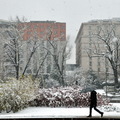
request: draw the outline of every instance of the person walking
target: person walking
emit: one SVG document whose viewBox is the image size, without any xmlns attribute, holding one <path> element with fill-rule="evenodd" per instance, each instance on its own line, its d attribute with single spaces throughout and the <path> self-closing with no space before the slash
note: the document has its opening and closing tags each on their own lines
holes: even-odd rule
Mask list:
<svg viewBox="0 0 120 120">
<path fill-rule="evenodd" d="M 92 92 L 91 90 L 90 103 L 90 111 L 89 116 L 86 117 L 92 117 L 92 108 L 94 108 L 97 112 L 101 114 L 101 116 L 102 118 L 104 113 L 99 110 L 95 107 L 97 107 L 97 93 L 94 89 Z"/>
</svg>

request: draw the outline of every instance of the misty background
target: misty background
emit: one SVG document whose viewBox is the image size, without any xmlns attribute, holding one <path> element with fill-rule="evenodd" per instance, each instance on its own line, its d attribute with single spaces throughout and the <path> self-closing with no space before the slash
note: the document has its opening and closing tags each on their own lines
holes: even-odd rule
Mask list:
<svg viewBox="0 0 120 120">
<path fill-rule="evenodd" d="M 0 19 L 5 20 L 15 19 L 16 16 L 19 16 L 20 18 L 24 16 L 27 20 L 28 21 L 33 21 L 31 20 L 38 21 L 44 21 L 48 20 L 60 22 L 64 22 L 66 23 L 66 27 L 67 37 L 69 34 L 70 38 L 70 44 L 73 46 L 71 59 L 66 62 L 69 63 L 74 64 L 75 62 L 75 43 L 74 43 L 81 24 L 81 23 L 96 19 L 104 19 L 119 18 L 120 16 L 120 0 L 0 0 Z"/>
</svg>

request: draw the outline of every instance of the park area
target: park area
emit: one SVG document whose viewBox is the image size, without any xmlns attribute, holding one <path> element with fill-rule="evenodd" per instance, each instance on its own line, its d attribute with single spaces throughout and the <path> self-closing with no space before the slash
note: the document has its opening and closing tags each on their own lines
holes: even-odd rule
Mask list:
<svg viewBox="0 0 120 120">
<path fill-rule="evenodd" d="M 26 119 L 30 118 L 31 119 L 38 118 L 42 119 L 47 118 L 47 119 L 60 118 L 85 118 L 88 116 L 89 112 L 89 102 L 90 92 L 81 93 L 82 89 L 78 86 L 61 87 L 47 88 L 38 89 L 40 90 L 37 92 L 33 90 L 32 85 L 32 80 L 30 83 L 30 79 L 27 79 L 26 82 L 29 83 L 27 88 L 26 86 L 25 88 L 26 84 L 22 84 L 21 88 L 19 85 L 20 83 L 16 85 L 17 84 L 12 84 L 12 88 L 14 88 L 14 92 L 6 87 L 5 94 L 7 98 L 1 98 L 2 102 L 4 102 L 4 106 L 3 107 L 1 103 L 1 107 L 2 109 L 0 115 L 0 119 Z M 98 89 L 97 91 L 96 89 L 98 101 L 98 109 L 104 112 L 103 118 L 120 118 L 120 103 L 110 103 L 110 101 L 108 97 L 106 100 L 106 95 L 104 90 L 102 89 Z M 100 114 L 98 114 L 93 108 L 93 117 L 91 118 L 101 118 Z M 24 91 L 20 91 L 23 89 L 24 87 Z M 19 88 L 18 92 L 17 88 Z M 107 95 L 111 96 L 110 94 Z"/>
<path fill-rule="evenodd" d="M 21 119 L 30 118 L 85 118 L 87 117 L 89 113 L 89 109 L 88 107 L 78 108 L 63 108 L 65 107 L 57 108 L 41 107 L 31 107 L 27 108 L 16 113 L 1 113 L 0 116 L 1 120 L 2 118 L 7 119 L 14 119 L 12 118 L 16 119 L 21 118 Z M 116 107 L 118 108 L 119 107 L 120 109 L 120 104 L 112 104 L 112 107 L 107 109 L 106 107 L 106 111 L 104 108 L 104 114 L 103 118 L 120 118 L 120 110 L 117 110 Z M 99 114 L 95 111 L 93 109 L 93 118 L 101 118 Z M 98 107 L 99 109 L 103 109 L 102 107 Z M 110 109 L 112 110 L 109 110 Z"/>
</svg>

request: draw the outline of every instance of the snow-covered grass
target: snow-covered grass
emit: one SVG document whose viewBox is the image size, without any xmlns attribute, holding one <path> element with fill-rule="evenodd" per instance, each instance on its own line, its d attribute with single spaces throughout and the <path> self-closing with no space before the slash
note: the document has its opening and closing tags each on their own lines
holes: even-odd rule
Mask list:
<svg viewBox="0 0 120 120">
<path fill-rule="evenodd" d="M 84 117 L 88 116 L 89 112 L 89 107 L 77 108 L 57 108 L 41 107 L 28 107 L 30 108 L 25 108 L 25 109 L 20 111 L 16 113 L 2 113 L 0 114 L 0 118 L 75 118 Z M 104 116 L 102 117 L 120 117 L 120 112 L 114 111 L 109 112 L 103 111 L 104 112 Z M 94 117 L 100 117 L 100 114 L 95 111 L 94 110 L 93 108 L 93 112 L 92 112 Z M 113 106 L 116 105 L 114 106 L 120 107 L 120 106 L 119 102 L 118 104 L 113 104 Z M 98 109 L 100 109 L 99 107 Z"/>
<path fill-rule="evenodd" d="M 0 113 L 0 117 L 2 120 L 2 118 L 6 119 L 11 118 L 77 118 L 84 117 L 88 116 L 89 112 L 89 107 L 78 107 L 80 106 L 74 107 L 76 106 L 72 107 L 68 108 L 69 107 L 54 107 L 56 108 L 50 107 L 37 107 L 33 106 L 35 107 L 31 107 L 25 108 L 24 109 L 17 111 L 19 112 L 13 113 L 14 112 L 6 113 L 4 112 Z M 97 108 L 104 112 L 104 117 L 118 117 L 119 119 L 120 115 L 120 103 L 116 103 L 107 105 L 101 106 L 100 106 Z M 53 93 L 50 89 L 48 90 L 44 89 L 45 95 L 47 95 L 51 96 L 52 98 L 52 93 L 53 95 L 53 96 L 57 96 L 61 94 L 59 92 L 61 91 L 61 93 L 66 93 L 64 94 L 68 97 L 72 95 L 73 95 L 74 98 L 74 94 L 72 94 L 72 92 L 76 93 L 80 92 L 78 90 L 80 89 L 76 88 L 75 88 L 75 92 L 74 89 L 74 88 L 68 87 L 69 88 L 64 88 L 60 89 L 60 91 L 55 91 L 58 89 L 52 89 L 54 91 L 54 95 Z M 100 114 L 98 113 L 93 109 L 93 116 L 98 117 L 100 117 Z M 96 90 L 97 92 L 98 93 L 102 95 L 106 95 L 105 94 L 104 90 Z M 68 93 L 70 92 L 71 94 Z M 50 95 L 49 94 L 50 91 Z"/>
<path fill-rule="evenodd" d="M 81 88 L 77 86 L 73 87 L 61 87 L 45 89 L 40 89 L 37 93 L 36 90 L 38 91 L 38 86 L 36 86 L 30 78 L 23 78 L 19 80 L 21 81 L 12 80 L 7 82 L 0 85 L 0 93 L 2 97 L 0 99 L 0 108 L 2 112 L 1 114 L 0 112 L 0 118 L 71 118 L 71 117 L 75 118 L 82 117 L 86 117 L 89 113 L 89 109 L 88 105 L 89 105 L 88 99 L 90 94 L 89 93 L 85 93 L 81 94 L 80 92 Z M 120 117 L 120 104 L 115 104 L 113 105 L 109 104 L 109 106 L 107 101 L 106 103 L 102 97 L 102 95 L 105 96 L 105 92 L 102 90 L 96 90 L 98 94 L 99 108 L 101 110 L 105 113 L 104 116 L 116 116 Z M 42 100 L 43 104 L 39 104 L 39 108 L 37 105 L 37 107 L 33 106 L 34 107 L 28 107 L 30 103 L 31 100 L 35 100 L 36 99 L 41 102 Z M 93 116 L 100 116 L 97 112 L 93 110 Z M 8 108 L 9 111 L 9 106 L 12 112 L 9 113 L 6 113 Z M 16 107 L 17 105 L 17 108 L 13 109 L 14 105 Z M 46 100 L 48 103 L 50 104 L 46 104 Z M 16 98 L 19 96 L 19 99 Z M 17 113 L 13 113 L 13 112 L 15 112 Z"/>
</svg>

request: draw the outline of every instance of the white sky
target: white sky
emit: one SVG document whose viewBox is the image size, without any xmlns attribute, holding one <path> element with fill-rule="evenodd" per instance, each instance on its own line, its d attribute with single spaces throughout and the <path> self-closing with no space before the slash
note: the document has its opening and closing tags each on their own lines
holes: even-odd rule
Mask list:
<svg viewBox="0 0 120 120">
<path fill-rule="evenodd" d="M 116 18 L 120 17 L 120 0 L 0 0 L 0 19 L 2 19 L 9 20 L 12 16 L 13 20 L 16 16 L 22 17 L 24 16 L 28 21 L 33 20 L 37 20 L 41 21 L 45 20 L 51 20 L 59 22 L 66 22 L 67 31 L 67 35 L 70 35 L 70 41 L 73 46 L 72 57 L 68 62 L 69 63 L 75 63 L 75 47 L 74 42 L 79 29 L 82 22 L 86 22 L 90 20 L 97 19 L 107 19 Z"/>
</svg>

